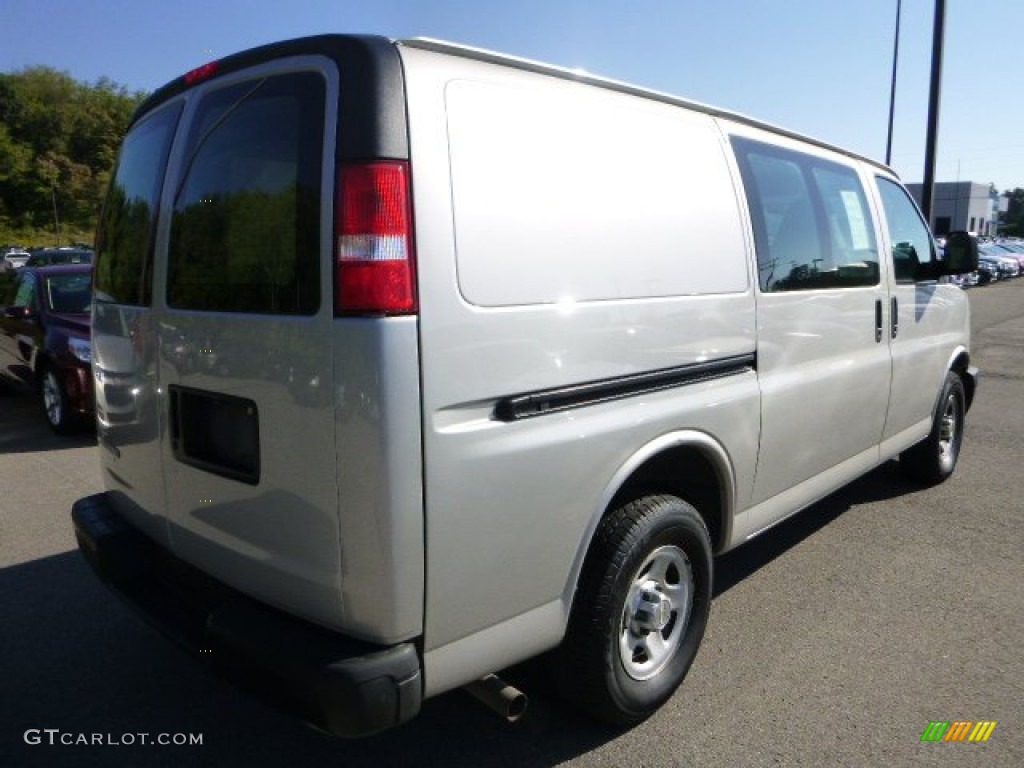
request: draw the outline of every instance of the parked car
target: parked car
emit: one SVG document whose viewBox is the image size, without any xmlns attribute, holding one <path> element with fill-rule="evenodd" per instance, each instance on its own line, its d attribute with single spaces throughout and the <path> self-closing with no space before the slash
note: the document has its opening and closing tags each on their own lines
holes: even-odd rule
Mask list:
<svg viewBox="0 0 1024 768">
<path fill-rule="evenodd" d="M 714 554 L 729 551 L 889 459 L 917 482 L 939 483 L 954 473 L 975 388 L 967 295 L 937 278 L 975 270 L 978 244 L 966 232 L 950 233 L 939 261 L 926 220 L 892 170 L 869 158 L 726 111 L 533 62 L 435 41 L 327 34 L 265 46 L 208 64 L 157 90 L 140 106 L 127 131 L 97 232 L 95 371 L 115 370 L 148 393 L 131 407 L 132 433 L 98 427 L 104 492 L 76 501 L 71 513 L 80 550 L 101 579 L 172 636 L 333 734 L 363 735 L 407 721 L 428 697 L 465 685 L 493 702 L 523 699 L 494 694 L 495 672 L 547 651 L 562 694 L 598 719 L 636 725 L 672 696 L 696 658 L 711 609 Z"/>
<path fill-rule="evenodd" d="M 1000 279 L 1005 279 L 1019 277 L 1021 270 L 1020 262 L 1003 249 L 999 248 L 991 243 L 983 243 L 979 245 L 979 258 L 986 258 L 997 263 L 1000 275 Z"/>
<path fill-rule="evenodd" d="M 939 279 L 939 283 L 949 283 L 965 289 L 979 285 L 979 276 L 977 271 L 973 271 L 968 273 L 944 276 Z"/>
<path fill-rule="evenodd" d="M 979 257 L 977 272 L 979 277 L 979 285 L 985 285 L 993 282 L 997 282 L 1000 278 L 1000 270 L 998 262 L 983 256 Z"/>
<path fill-rule="evenodd" d="M 57 433 L 67 433 L 88 422 L 94 413 L 89 312 L 91 297 L 91 266 L 26 267 L 19 270 L 12 295 L 3 298 L 7 305 L 0 307 L 0 376 L 8 383 L 39 396 L 49 425 Z"/>
<path fill-rule="evenodd" d="M 25 266 L 37 267 L 67 264 L 91 264 L 93 255 L 92 250 L 73 248 L 48 248 L 34 251 L 30 253 Z"/>
<path fill-rule="evenodd" d="M 0 271 L 13 271 L 25 266 L 30 257 L 29 253 L 25 251 L 10 251 L 5 254 L 0 262 Z"/>
<path fill-rule="evenodd" d="M 1014 259 L 1018 262 L 1019 274 L 1024 274 L 1024 245 L 1007 241 L 998 241 L 991 244 L 997 249 L 1003 252 L 1003 255 Z"/>
</svg>

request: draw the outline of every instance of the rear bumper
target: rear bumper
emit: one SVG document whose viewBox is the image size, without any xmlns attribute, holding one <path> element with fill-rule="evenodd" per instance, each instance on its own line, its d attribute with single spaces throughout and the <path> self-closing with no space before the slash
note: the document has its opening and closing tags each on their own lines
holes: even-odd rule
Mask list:
<svg viewBox="0 0 1024 768">
<path fill-rule="evenodd" d="M 423 693 L 419 656 L 412 642 L 382 647 L 348 638 L 264 605 L 215 580 L 176 557 L 139 532 L 111 509 L 106 493 L 77 500 L 71 513 L 79 548 L 100 579 L 152 624 L 202 659 L 211 661 L 221 673 L 247 690 L 337 736 L 363 736 L 397 725 L 418 714 Z"/>
</svg>

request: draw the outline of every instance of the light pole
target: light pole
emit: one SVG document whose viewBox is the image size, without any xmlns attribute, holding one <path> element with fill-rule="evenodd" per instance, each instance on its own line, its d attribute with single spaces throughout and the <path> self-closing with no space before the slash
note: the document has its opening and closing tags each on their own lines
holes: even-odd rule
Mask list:
<svg viewBox="0 0 1024 768">
<path fill-rule="evenodd" d="M 893 137 L 894 115 L 897 78 L 901 14 L 901 8 L 902 0 L 897 0 L 897 10 L 893 49 L 893 54 L 890 97 L 886 154 L 886 165 L 891 165 L 891 157 Z"/>
<path fill-rule="evenodd" d="M 926 220 L 931 225 L 934 193 L 934 178 L 939 112 L 944 29 L 945 0 L 937 0 L 934 20 L 928 122 L 924 176 L 922 190 L 921 209 Z"/>
</svg>

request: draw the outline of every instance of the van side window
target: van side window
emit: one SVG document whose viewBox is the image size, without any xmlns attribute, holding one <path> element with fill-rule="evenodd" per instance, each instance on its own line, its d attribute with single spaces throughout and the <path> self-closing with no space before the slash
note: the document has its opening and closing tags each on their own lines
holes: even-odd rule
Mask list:
<svg viewBox="0 0 1024 768">
<path fill-rule="evenodd" d="M 813 156 L 734 136 L 731 140 L 736 152 L 753 223 L 761 290 L 765 292 L 808 290 L 878 285 L 880 277 L 877 248 L 865 195 L 856 171 L 849 167 Z"/>
<path fill-rule="evenodd" d="M 320 195 L 325 89 L 321 75 L 306 72 L 275 76 L 213 91 L 201 99 L 189 132 L 181 178 L 176 183 L 168 265 L 168 303 L 175 308 L 252 313 L 314 314 L 320 306 Z"/>
<path fill-rule="evenodd" d="M 919 273 L 919 265 L 931 262 L 934 258 L 933 239 L 917 207 L 903 187 L 889 179 L 882 177 L 875 177 L 885 214 L 892 251 L 896 281 L 913 282 Z"/>
<path fill-rule="evenodd" d="M 97 232 L 96 298 L 101 301 L 146 307 L 151 303 L 152 247 L 160 191 L 164 178 L 169 150 L 182 107 L 180 102 L 158 111 L 133 127 L 125 138 Z"/>
</svg>

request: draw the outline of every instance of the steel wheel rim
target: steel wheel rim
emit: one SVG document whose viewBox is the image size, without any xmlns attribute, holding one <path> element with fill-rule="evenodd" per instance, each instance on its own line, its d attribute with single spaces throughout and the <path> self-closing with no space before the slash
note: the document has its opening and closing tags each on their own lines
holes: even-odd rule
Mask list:
<svg viewBox="0 0 1024 768">
<path fill-rule="evenodd" d="M 951 393 L 948 397 L 940 419 L 938 444 L 939 450 L 939 457 L 943 464 L 947 466 L 955 460 L 960 431 L 959 430 L 959 405 L 955 394 Z"/>
<path fill-rule="evenodd" d="M 56 425 L 61 423 L 62 413 L 62 406 L 59 385 L 53 373 L 48 371 L 44 377 L 42 389 L 45 410 L 50 423 Z"/>
<path fill-rule="evenodd" d="M 628 676 L 638 681 L 649 680 L 660 673 L 675 655 L 682 642 L 692 610 L 694 590 L 693 569 L 685 553 L 677 546 L 669 545 L 654 550 L 645 560 L 632 579 L 620 620 L 618 646 L 619 660 Z"/>
</svg>

